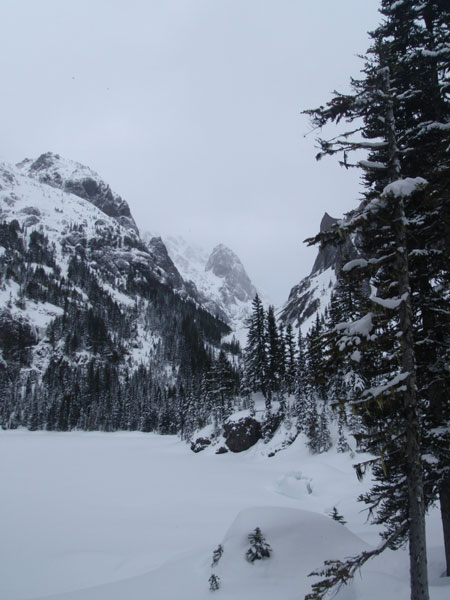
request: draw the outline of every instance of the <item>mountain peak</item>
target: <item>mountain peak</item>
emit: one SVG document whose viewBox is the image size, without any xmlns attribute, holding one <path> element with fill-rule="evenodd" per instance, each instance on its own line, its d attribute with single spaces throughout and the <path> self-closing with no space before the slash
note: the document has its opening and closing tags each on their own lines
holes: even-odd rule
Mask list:
<svg viewBox="0 0 450 600">
<path fill-rule="evenodd" d="M 60 155 L 49 151 L 40 155 L 38 158 L 34 159 L 25 158 L 22 162 L 17 163 L 16 167 L 23 171 L 29 176 L 36 178 L 43 183 L 46 183 L 55 187 L 61 187 L 64 181 L 71 180 L 78 180 L 89 177 L 100 180 L 99 175 L 90 168 L 73 160 L 64 158 Z"/>
<path fill-rule="evenodd" d="M 242 302 L 247 302 L 252 300 L 256 293 L 256 290 L 246 272 L 245 269 L 237 255 L 229 248 L 223 244 L 219 244 L 213 250 L 210 255 L 205 267 L 206 272 L 210 271 L 217 277 L 223 279 L 223 294 L 225 297 L 229 295 L 237 299 Z"/>
<path fill-rule="evenodd" d="M 224 278 L 233 270 L 239 270 L 245 272 L 245 270 L 240 260 L 232 250 L 223 244 L 218 244 L 212 251 L 208 259 L 205 269 L 207 271 L 212 271 L 216 276 Z"/>
<path fill-rule="evenodd" d="M 314 275 L 336 265 L 339 259 L 339 247 L 333 244 L 327 244 L 323 246 L 321 245 L 310 275 Z M 331 230 L 334 224 L 338 222 L 338 219 L 332 217 L 326 212 L 325 212 L 320 224 L 320 232 L 322 233 Z"/>
<path fill-rule="evenodd" d="M 188 242 L 180 236 L 171 235 L 163 238 L 170 257 L 183 278 L 186 285 L 192 285 L 193 294 L 200 304 L 213 315 L 217 315 L 231 327 L 238 338 L 243 342 L 246 336 L 244 323 L 251 313 L 251 304 L 254 297 L 257 292 L 250 280 L 241 261 L 235 253 L 223 243 L 217 244 L 210 254 L 200 246 Z M 149 240 L 150 234 L 144 234 L 144 239 Z"/>
<path fill-rule="evenodd" d="M 303 328 L 303 332 L 307 331 L 315 319 L 317 314 L 323 314 L 330 301 L 331 294 L 336 284 L 337 275 L 343 259 L 347 260 L 357 256 L 357 250 L 351 236 L 342 244 L 330 242 L 320 245 L 317 256 L 310 274 L 302 279 L 290 292 L 289 298 L 280 311 L 280 318 L 285 324 L 290 323 Z M 331 217 L 326 211 L 320 223 L 320 233 L 329 231 L 338 220 Z"/>
<path fill-rule="evenodd" d="M 73 194 L 92 203 L 108 216 L 113 217 L 121 226 L 139 233 L 127 202 L 115 193 L 111 189 L 96 172 L 84 165 L 51 152 L 47 152 L 34 159 L 26 159 L 16 165 L 19 170 L 30 177 L 40 182 Z"/>
<path fill-rule="evenodd" d="M 325 212 L 320 224 L 320 232 L 322 233 L 330 230 L 335 223 L 337 223 L 338 219 L 332 217 L 326 212 Z"/>
</svg>

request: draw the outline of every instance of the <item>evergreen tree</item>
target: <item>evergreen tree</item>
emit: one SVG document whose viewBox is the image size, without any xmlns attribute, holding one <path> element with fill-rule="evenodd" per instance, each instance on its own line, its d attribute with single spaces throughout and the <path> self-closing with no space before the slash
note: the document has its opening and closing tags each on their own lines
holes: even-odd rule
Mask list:
<svg viewBox="0 0 450 600">
<path fill-rule="evenodd" d="M 250 547 L 247 551 L 246 556 L 247 561 L 252 563 L 256 560 L 260 560 L 271 556 L 272 550 L 270 546 L 267 542 L 259 527 L 258 526 L 255 530 L 248 535 L 248 540 L 250 543 Z"/>
<path fill-rule="evenodd" d="M 212 401 L 213 411 L 216 425 L 223 423 L 233 411 L 233 401 L 239 389 L 239 384 L 237 375 L 223 350 L 221 350 L 217 359 L 213 364 L 208 376 L 208 386 Z"/>
<path fill-rule="evenodd" d="M 437 475 L 426 471 L 424 488 L 420 441 L 426 447 L 429 436 L 419 436 L 419 403 L 425 412 L 425 422 L 448 424 L 448 412 L 442 394 L 431 390 L 429 375 L 435 370 L 439 334 L 436 325 L 436 310 L 445 299 L 448 288 L 448 268 L 437 259 L 426 274 L 417 257 L 439 256 L 448 249 L 448 242 L 438 223 L 448 218 L 448 197 L 443 180 L 448 179 L 450 101 L 448 96 L 449 22 L 450 10 L 444 2 L 408 0 L 401 1 L 383 0 L 381 10 L 385 20 L 371 35 L 373 43 L 368 53 L 362 81 L 352 81 L 353 95 L 336 94 L 327 106 L 308 112 L 319 127 L 330 121 L 363 119 L 363 126 L 355 131 L 347 131 L 331 140 L 321 140 L 321 155 L 342 153 L 342 164 L 349 168 L 349 155 L 354 150 L 363 148 L 369 151 L 368 160 L 357 163 L 365 169 L 366 200 L 349 221 L 347 231 L 356 231 L 363 241 L 366 260 L 350 261 L 343 270 L 363 269 L 370 274 L 375 291 L 372 295 L 373 310 L 338 327 L 342 347 L 355 346 L 365 338 L 375 344 L 378 354 L 377 367 L 381 370 L 364 392 L 363 399 L 372 412 L 366 420 L 370 449 L 383 455 L 383 461 L 373 465 L 377 483 L 365 499 L 387 528 L 387 545 L 399 544 L 408 533 L 411 559 L 411 596 L 415 600 L 428 598 L 424 522 L 424 509 L 439 489 L 444 514 L 448 487 L 448 465 Z M 315 587 L 315 597 L 321 597 L 331 582 L 345 581 L 370 555 L 355 561 L 351 565 L 331 563 L 327 569 L 329 577 Z M 441 435 L 436 441 L 436 457 L 444 457 L 447 438 Z M 417 348 L 421 342 L 429 346 L 428 357 L 423 357 Z M 448 374 L 438 368 L 438 378 L 448 382 Z M 425 376 L 415 368 L 422 359 Z M 445 410 L 432 410 L 431 404 Z"/>
<path fill-rule="evenodd" d="M 274 307 L 271 305 L 268 309 L 266 317 L 267 347 L 267 358 L 266 381 L 266 386 L 267 394 L 269 401 L 278 390 L 280 385 L 281 370 L 280 355 L 281 339 L 280 341 L 275 315 Z"/>
<path fill-rule="evenodd" d="M 217 591 L 220 587 L 220 577 L 214 574 L 212 574 L 209 579 L 210 589 L 212 591 Z"/>
<path fill-rule="evenodd" d="M 324 335 L 325 328 L 324 318 L 317 315 L 315 323 L 308 332 L 306 340 L 307 346 L 307 356 L 306 360 L 308 377 L 307 387 L 308 392 L 305 404 L 304 430 L 308 438 L 308 446 L 312 453 L 319 453 L 328 451 L 331 446 L 331 439 L 328 424 L 328 379 L 323 368 L 324 362 L 325 346 L 328 340 Z"/>
<path fill-rule="evenodd" d="M 341 514 L 340 515 L 336 507 L 334 505 L 332 512 L 330 513 L 330 517 L 334 520 L 338 522 L 343 525 L 347 524 L 346 523 L 346 522 Z"/>
<path fill-rule="evenodd" d="M 301 331 L 299 329 L 298 342 L 298 352 L 295 375 L 295 406 L 294 413 L 297 418 L 297 428 L 298 432 L 306 431 L 307 409 L 307 405 L 309 393 L 308 375 L 307 368 L 307 363 L 303 339 Z"/>
<path fill-rule="evenodd" d="M 338 406 L 338 436 L 337 451 L 341 453 L 349 452 L 351 449 L 347 441 L 345 434 L 345 429 L 347 426 L 347 422 L 345 408 L 345 403 L 341 402 Z"/>
<path fill-rule="evenodd" d="M 268 364 L 266 344 L 266 323 L 263 305 L 257 294 L 252 303 L 252 314 L 248 321 L 247 345 L 245 349 L 244 360 L 247 380 L 254 392 L 261 391 L 268 400 L 268 406 L 270 406 L 270 400 L 266 384 Z"/>
<path fill-rule="evenodd" d="M 278 354 L 278 367 L 280 386 L 284 386 L 286 389 L 286 381 L 287 359 L 287 339 L 286 332 L 284 328 L 283 323 L 280 322 L 278 328 L 279 347 Z"/>
<path fill-rule="evenodd" d="M 288 395 L 293 395 L 295 392 L 295 385 L 297 365 L 297 360 L 295 344 L 295 340 L 292 329 L 292 324 L 287 324 L 285 339 L 286 353 L 286 367 L 285 372 L 286 390 Z"/>
</svg>

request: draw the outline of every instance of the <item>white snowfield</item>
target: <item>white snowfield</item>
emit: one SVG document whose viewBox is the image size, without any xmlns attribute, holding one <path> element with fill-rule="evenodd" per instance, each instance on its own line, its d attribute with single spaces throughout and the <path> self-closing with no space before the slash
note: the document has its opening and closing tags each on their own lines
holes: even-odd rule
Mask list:
<svg viewBox="0 0 450 600">
<path fill-rule="evenodd" d="M 301 600 L 309 590 L 311 579 L 306 576 L 326 559 L 347 557 L 379 542 L 375 528 L 366 523 L 366 516 L 356 498 L 370 482 L 359 483 L 354 474 L 351 456 L 331 452 L 311 457 L 301 439 L 269 459 L 260 444 L 244 453 L 216 455 L 206 452 L 195 454 L 175 437 L 136 433 L 60 433 L 17 431 L 0 432 L 0 475 L 3 489 L 0 498 L 0 600 L 27 600 L 41 598 L 60 600 L 222 600 Z M 409 600 L 408 555 L 405 549 L 387 553 L 367 564 L 358 578 L 335 597 L 339 600 Z M 449 600 L 450 578 L 441 577 L 445 566 L 439 514 L 435 510 L 428 519 L 429 561 L 432 600 Z M 244 558 L 249 545 L 247 536 L 258 526 L 273 550 L 270 558 L 250 563 Z M 221 543 L 224 551 L 219 563 L 211 569 L 212 553 Z M 210 592 L 208 580 L 213 572 L 220 578 L 220 589 Z M 328 517 L 334 506 L 348 523 L 344 526 Z"/>
</svg>

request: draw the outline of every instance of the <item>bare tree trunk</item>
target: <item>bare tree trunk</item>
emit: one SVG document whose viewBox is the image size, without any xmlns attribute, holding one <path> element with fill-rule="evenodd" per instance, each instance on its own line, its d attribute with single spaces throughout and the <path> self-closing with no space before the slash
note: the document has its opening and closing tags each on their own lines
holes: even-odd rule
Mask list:
<svg viewBox="0 0 450 600">
<path fill-rule="evenodd" d="M 411 594 L 411 600 L 428 600 L 429 596 L 428 585 L 427 562 L 425 528 L 425 505 L 422 475 L 423 471 L 420 448 L 419 411 L 416 390 L 416 372 L 412 331 L 412 307 L 409 277 L 404 206 L 402 198 L 392 198 L 393 203 L 397 201 L 395 225 L 396 233 L 399 295 L 402 299 L 399 312 L 399 324 L 401 335 L 400 339 L 402 370 L 410 375 L 406 381 L 406 389 L 403 393 L 403 404 L 406 423 L 406 466 L 409 507 L 409 539 Z"/>
</svg>

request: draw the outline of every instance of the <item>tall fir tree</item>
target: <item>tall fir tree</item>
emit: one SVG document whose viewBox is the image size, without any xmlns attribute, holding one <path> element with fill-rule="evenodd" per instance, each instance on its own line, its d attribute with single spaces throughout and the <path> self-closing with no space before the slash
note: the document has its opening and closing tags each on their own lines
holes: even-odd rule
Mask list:
<svg viewBox="0 0 450 600">
<path fill-rule="evenodd" d="M 353 94 L 336 94 L 326 106 L 309 112 L 315 125 L 361 119 L 363 124 L 330 140 L 320 140 L 321 155 L 341 153 L 343 166 L 355 166 L 349 159 L 352 150 L 367 149 L 368 159 L 356 163 L 365 169 L 366 199 L 347 224 L 347 230 L 356 231 L 363 240 L 367 260 L 352 261 L 346 269 L 366 269 L 376 290 L 371 299 L 375 308 L 356 321 L 344 323 L 339 330 L 341 345 L 350 346 L 364 338 L 375 343 L 379 353 L 377 367 L 382 369 L 377 382 L 363 392 L 363 401 L 374 409 L 368 423 L 371 449 L 383 454 L 384 459 L 373 467 L 377 483 L 365 498 L 378 520 L 386 525 L 388 541 L 399 544 L 408 533 L 411 564 L 411 597 L 415 600 L 428 598 L 424 518 L 424 509 L 439 493 L 444 515 L 448 494 L 448 459 L 445 465 L 446 435 L 429 436 L 421 432 L 419 406 L 423 412 L 422 424 L 429 422 L 448 430 L 448 405 L 432 383 L 437 380 L 448 383 L 448 374 L 436 359 L 440 351 L 448 356 L 449 335 L 444 342 L 437 325 L 439 311 L 449 291 L 448 268 L 439 259 L 448 249 L 448 238 L 439 224 L 448 222 L 449 122 L 450 113 L 448 69 L 449 53 L 449 4 L 438 1 L 382 0 L 383 23 L 371 35 L 373 42 L 368 52 L 362 81 L 352 80 Z M 434 443 L 435 458 L 444 466 L 441 471 L 425 470 L 425 484 L 420 445 L 431 449 Z M 329 582 L 351 572 L 348 563 L 343 569 L 335 564 L 328 568 Z M 317 594 L 326 590 L 327 582 L 315 588 Z M 420 345 L 429 346 L 426 357 L 420 350 Z"/>
<path fill-rule="evenodd" d="M 266 385 L 267 393 L 269 398 L 272 399 L 273 395 L 278 391 L 280 385 L 281 371 L 281 366 L 280 362 L 281 356 L 280 350 L 281 342 L 276 321 L 274 306 L 270 305 L 268 308 L 266 316 L 266 334 L 267 356 Z"/>
<path fill-rule="evenodd" d="M 253 392 L 262 392 L 266 398 L 268 406 L 270 407 L 270 401 L 269 392 L 266 385 L 268 364 L 266 341 L 266 322 L 264 308 L 257 293 L 252 303 L 252 313 L 248 321 L 247 343 L 244 354 L 244 361 L 247 380 Z"/>
</svg>

